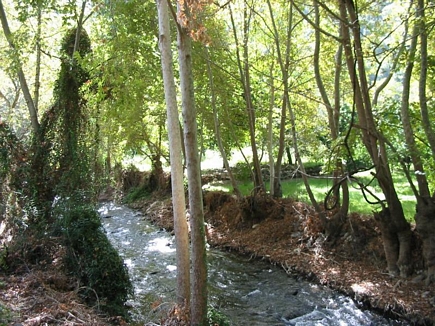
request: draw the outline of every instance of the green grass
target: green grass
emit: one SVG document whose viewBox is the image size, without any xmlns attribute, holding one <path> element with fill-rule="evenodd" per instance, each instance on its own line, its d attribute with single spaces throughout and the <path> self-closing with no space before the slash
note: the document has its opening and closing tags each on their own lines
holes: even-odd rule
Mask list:
<svg viewBox="0 0 435 326">
<path fill-rule="evenodd" d="M 416 202 L 410 187 L 405 177 L 396 173 L 394 177 L 396 189 L 402 203 L 406 218 L 410 221 L 414 221 L 415 207 Z M 352 182 L 349 187 L 350 195 L 350 212 L 356 212 L 364 214 L 370 214 L 380 208 L 380 205 L 372 205 L 366 202 L 359 187 L 356 182 Z M 303 202 L 310 203 L 310 201 L 302 179 L 299 178 L 295 179 L 282 181 L 282 189 L 284 197 L 292 198 Z M 332 179 L 310 178 L 309 183 L 316 199 L 319 203 L 323 203 L 325 197 L 333 184 Z M 227 183 L 217 183 L 210 185 L 206 185 L 204 189 L 211 190 L 218 190 L 228 192 L 232 190 L 231 184 Z M 238 184 L 243 195 L 247 195 L 251 194 L 253 187 L 253 182 L 245 181 Z M 370 183 L 369 189 L 378 197 L 382 199 L 384 198 L 376 179 Z M 359 181 L 368 184 L 372 178 L 369 173 L 358 175 Z M 375 202 L 376 200 L 368 195 L 369 200 Z M 266 183 L 266 189 L 269 190 L 269 183 Z"/>
</svg>

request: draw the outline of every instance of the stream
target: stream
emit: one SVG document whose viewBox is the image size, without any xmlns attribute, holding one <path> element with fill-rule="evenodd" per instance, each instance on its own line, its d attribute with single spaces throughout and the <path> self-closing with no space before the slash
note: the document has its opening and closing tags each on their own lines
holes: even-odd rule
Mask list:
<svg viewBox="0 0 435 326">
<path fill-rule="evenodd" d="M 289 276 L 284 270 L 261 261 L 254 261 L 236 254 L 207 248 L 209 287 L 209 304 L 228 317 L 232 325 L 242 326 L 247 325 L 298 325 L 409 325 L 401 321 L 388 320 L 370 311 L 360 309 L 353 300 L 326 287 L 310 283 L 296 276 Z M 98 208 L 108 237 L 123 258 L 128 268 L 134 288 L 135 296 L 127 303 L 132 307 L 131 312 L 133 321 L 143 323 L 152 322 L 159 323 L 161 314 L 175 303 L 176 269 L 174 237 L 169 233 L 154 226 L 139 213 L 124 206 L 111 203 L 104 203 Z M 152 310 L 151 306 L 159 308 Z"/>
</svg>

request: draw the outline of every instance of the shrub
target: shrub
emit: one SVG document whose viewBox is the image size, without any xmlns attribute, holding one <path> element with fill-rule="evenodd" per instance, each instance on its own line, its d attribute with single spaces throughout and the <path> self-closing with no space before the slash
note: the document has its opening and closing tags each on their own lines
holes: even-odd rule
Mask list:
<svg viewBox="0 0 435 326">
<path fill-rule="evenodd" d="M 1 304 L 0 305 L 0 326 L 6 326 L 10 324 L 13 318 L 12 319 L 12 314 L 10 310 L 6 307 Z"/>
<path fill-rule="evenodd" d="M 230 326 L 230 322 L 227 316 L 226 316 L 212 306 L 210 306 L 209 305 L 207 314 L 208 322 L 210 326 Z"/>
<path fill-rule="evenodd" d="M 304 167 L 307 174 L 312 175 L 319 175 L 321 172 L 322 171 L 323 163 L 315 162 L 308 162 L 304 164 Z"/>
<path fill-rule="evenodd" d="M 252 178 L 252 170 L 251 165 L 246 163 L 247 162 L 238 162 L 234 168 L 233 167 L 233 172 L 237 180 L 251 180 Z"/>
<path fill-rule="evenodd" d="M 104 232 L 102 226 L 100 219 L 96 211 L 92 207 L 78 206 L 64 212 L 62 219 L 63 228 L 65 236 L 66 254 L 64 258 L 64 264 L 68 271 L 74 274 L 81 282 L 83 291 L 82 294 L 88 302 L 99 304 L 103 310 L 113 315 L 117 315 L 126 316 L 126 309 L 123 304 L 132 293 L 132 286 L 128 275 L 128 271 L 122 259 L 113 247 Z"/>
<path fill-rule="evenodd" d="M 132 203 L 140 199 L 149 197 L 150 193 L 149 188 L 147 184 L 143 184 L 141 185 L 133 188 L 129 190 L 129 192 L 125 195 L 124 200 L 125 203 Z"/>
</svg>

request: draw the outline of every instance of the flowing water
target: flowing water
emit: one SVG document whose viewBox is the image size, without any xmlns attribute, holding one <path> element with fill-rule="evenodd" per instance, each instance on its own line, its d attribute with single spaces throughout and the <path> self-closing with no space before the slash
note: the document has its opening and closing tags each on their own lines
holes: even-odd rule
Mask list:
<svg viewBox="0 0 435 326">
<path fill-rule="evenodd" d="M 282 269 L 260 261 L 251 261 L 247 258 L 238 255 L 209 248 L 207 252 L 209 284 L 209 303 L 229 318 L 231 325 L 338 325 L 407 325 L 407 323 L 389 320 L 369 311 L 360 309 L 351 299 L 323 286 L 312 284 L 295 276 L 289 276 Z M 130 302 L 133 320 L 142 323 L 159 321 L 159 312 L 170 307 L 175 300 L 176 270 L 174 239 L 171 234 L 152 225 L 138 213 L 124 206 L 119 206 L 112 203 L 106 203 L 100 207 L 99 211 L 102 217 L 104 227 L 112 243 L 118 250 L 128 267 L 135 291 L 135 296 Z"/>
</svg>

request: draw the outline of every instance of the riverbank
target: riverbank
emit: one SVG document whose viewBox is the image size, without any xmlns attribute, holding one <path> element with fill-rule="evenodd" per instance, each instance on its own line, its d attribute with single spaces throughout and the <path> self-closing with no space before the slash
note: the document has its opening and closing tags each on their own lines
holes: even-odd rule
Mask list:
<svg viewBox="0 0 435 326">
<path fill-rule="evenodd" d="M 386 272 L 385 260 L 379 231 L 370 217 L 352 214 L 342 228 L 340 235 L 334 243 L 328 242 L 317 228 L 319 222 L 314 211 L 308 205 L 288 199 L 275 200 L 267 197 L 253 201 L 248 197 L 242 202 L 237 202 L 230 194 L 211 192 L 204 195 L 204 209 L 208 242 L 213 246 L 231 251 L 238 252 L 254 259 L 261 259 L 283 268 L 287 273 L 302 275 L 308 280 L 328 286 L 356 300 L 361 306 L 374 310 L 387 317 L 405 319 L 412 325 L 433 325 L 435 318 L 434 302 L 435 298 L 434 284 L 428 287 L 414 277 L 406 280 L 390 278 Z M 98 307 L 91 308 L 83 304 L 79 296 L 79 282 L 65 275 L 54 259 L 51 265 L 40 260 L 36 265 L 27 265 L 16 260 L 14 273 L 0 273 L 0 325 L 28 326 L 35 325 L 89 325 L 100 326 L 113 324 L 127 325 L 122 319 L 110 318 L 97 312 Z M 170 231 L 173 227 L 172 203 L 169 198 L 155 198 L 138 201 L 130 206 L 141 211 L 145 217 L 160 227 Z"/>
<path fill-rule="evenodd" d="M 308 280 L 328 286 L 345 294 L 354 299 L 367 309 L 371 309 L 387 317 L 405 319 L 412 325 L 433 325 L 435 320 L 435 285 L 425 286 L 417 274 L 411 279 L 391 278 L 387 273 L 380 232 L 371 218 L 352 213 L 341 230 L 340 235 L 332 244 L 318 231 L 319 220 L 312 208 L 305 204 L 288 199 L 275 200 L 267 197 L 253 201 L 249 197 L 239 203 L 234 197 L 225 193 L 211 192 L 204 195 L 204 208 L 207 238 L 210 245 L 247 255 L 255 259 L 261 259 L 282 267 L 286 272 L 305 276 Z M 131 207 L 139 210 L 155 224 L 167 230 L 173 230 L 172 208 L 170 199 L 161 200 L 155 198 L 136 202 Z"/>
<path fill-rule="evenodd" d="M 0 273 L 0 325 L 23 326 L 56 325 L 77 325 L 96 326 L 119 325 L 126 325 L 122 319 L 117 317 L 109 317 L 102 313 L 98 313 L 98 307 L 90 307 L 83 303 L 79 295 L 80 286 L 78 280 L 65 275 L 64 270 L 59 269 L 52 265 L 45 268 L 42 266 L 30 266 L 23 264 L 23 269 L 14 271 L 14 273 Z"/>
</svg>

